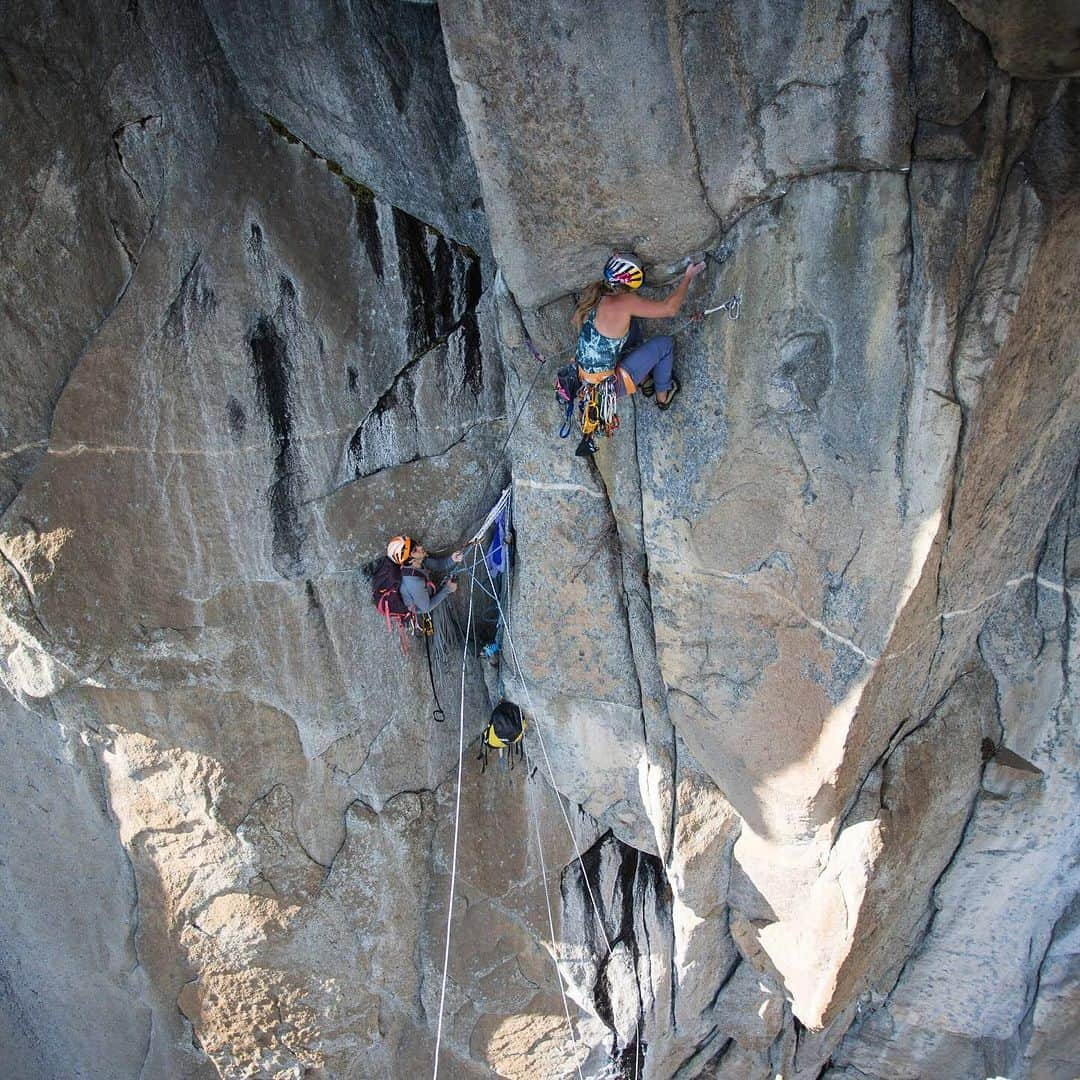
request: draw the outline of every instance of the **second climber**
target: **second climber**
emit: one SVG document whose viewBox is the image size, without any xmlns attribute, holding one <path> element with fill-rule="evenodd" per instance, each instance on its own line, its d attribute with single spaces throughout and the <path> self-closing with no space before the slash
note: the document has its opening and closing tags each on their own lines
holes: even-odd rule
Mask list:
<svg viewBox="0 0 1080 1080">
<path fill-rule="evenodd" d="M 389 541 L 386 554 L 392 562 L 401 569 L 399 592 L 405 605 L 414 616 L 427 614 L 442 603 L 458 587 L 452 577 L 447 577 L 437 589 L 431 577 L 431 571 L 444 572 L 463 561 L 462 551 L 456 551 L 444 558 L 430 557 L 422 545 L 407 536 L 396 536 Z"/>
</svg>

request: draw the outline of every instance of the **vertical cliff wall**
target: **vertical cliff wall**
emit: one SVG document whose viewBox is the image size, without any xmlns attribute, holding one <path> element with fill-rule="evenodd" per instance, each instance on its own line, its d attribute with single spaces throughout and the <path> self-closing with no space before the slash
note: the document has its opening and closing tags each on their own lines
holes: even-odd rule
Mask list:
<svg viewBox="0 0 1080 1080">
<path fill-rule="evenodd" d="M 406 1076 L 429 1069 L 439 1022 L 445 1076 L 1073 1077 L 1077 1070 L 1077 730 L 1080 375 L 1075 264 L 1080 226 L 1080 145 L 1069 14 L 917 0 L 884 11 L 859 2 L 812 4 L 549 3 L 155 4 L 9 7 L 0 48 L 8 205 L 0 219 L 4 387 L 0 410 L 0 673 L 3 677 L 0 1058 L 8 1076 Z M 690 307 L 742 296 L 741 315 L 678 327 L 679 404 L 665 415 L 638 398 L 621 404 L 622 429 L 590 462 L 568 449 L 524 333 L 550 358 L 572 346 L 571 299 L 616 246 L 639 250 L 661 290 L 691 251 L 711 254 Z M 432 724 L 428 668 L 417 642 L 406 657 L 371 608 L 363 568 L 398 531 L 445 551 L 467 538 L 503 483 L 512 483 L 517 533 L 509 634 L 494 666 L 473 655 L 464 673 L 451 619 L 432 674 L 452 723 Z M 489 707 L 503 695 L 528 707 L 527 767 L 480 775 L 473 749 Z M 439 1003 L 456 791 L 459 694 L 467 742 L 448 989 Z M 468 588 L 452 604 L 464 624 Z"/>
</svg>

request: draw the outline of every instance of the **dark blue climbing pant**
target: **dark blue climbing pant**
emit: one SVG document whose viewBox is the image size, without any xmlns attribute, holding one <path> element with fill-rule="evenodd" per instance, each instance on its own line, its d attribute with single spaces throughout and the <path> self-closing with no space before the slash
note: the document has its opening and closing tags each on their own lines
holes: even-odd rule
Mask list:
<svg viewBox="0 0 1080 1080">
<path fill-rule="evenodd" d="M 643 343 L 640 325 L 637 320 L 632 320 L 631 330 L 618 365 L 625 370 L 637 388 L 652 373 L 656 392 L 665 393 L 672 388 L 673 338 L 666 335 L 655 337 Z M 617 394 L 621 396 L 626 392 L 622 380 L 617 380 Z"/>
</svg>

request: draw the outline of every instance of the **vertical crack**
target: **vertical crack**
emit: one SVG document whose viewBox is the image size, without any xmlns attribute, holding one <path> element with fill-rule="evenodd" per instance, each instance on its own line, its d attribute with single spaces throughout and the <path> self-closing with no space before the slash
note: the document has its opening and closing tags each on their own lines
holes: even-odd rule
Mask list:
<svg viewBox="0 0 1080 1080">
<path fill-rule="evenodd" d="M 676 90 L 680 112 L 690 148 L 692 161 L 706 207 L 718 225 L 718 232 L 723 230 L 722 217 L 712 202 L 705 177 L 698 140 L 697 129 L 687 86 L 683 59 L 684 14 L 680 10 L 680 0 L 668 0 L 666 16 L 668 27 L 668 49 L 676 84 Z"/>
<path fill-rule="evenodd" d="M 120 124 L 112 133 L 112 141 L 122 172 L 131 182 L 140 200 L 144 203 L 148 201 L 137 179 L 127 166 L 121 146 L 121 140 L 126 129 L 130 127 L 137 127 L 143 129 L 152 121 L 161 119 L 160 115 L 153 114 Z"/>
<path fill-rule="evenodd" d="M 154 1022 L 154 1012 L 150 1008 L 148 1018 L 148 1026 L 145 1050 L 138 1074 L 138 1080 L 142 1080 L 146 1070 L 147 1065 L 150 1059 L 153 1044 Z"/>
<path fill-rule="evenodd" d="M 917 102 L 911 101 L 912 116 L 907 171 L 905 177 L 905 190 L 907 206 L 907 245 L 908 261 L 901 303 L 903 311 L 905 379 L 901 394 L 895 452 L 894 472 L 900 484 L 899 505 L 901 521 L 906 520 L 909 506 L 910 490 L 905 466 L 910 430 L 910 412 L 915 383 L 914 338 L 912 325 L 916 270 L 915 247 L 916 230 L 912 184 L 916 152 L 916 135 L 918 127 Z M 909 9 L 908 87 L 912 94 L 916 85 L 915 55 L 915 4 L 911 3 Z"/>
<path fill-rule="evenodd" d="M 0 546 L 0 557 L 10 570 L 19 583 L 26 598 L 28 608 L 43 637 L 42 645 L 53 637 L 45 625 L 37 607 L 35 594 L 32 582 L 29 577 L 16 562 L 12 560 L 2 546 Z"/>
</svg>

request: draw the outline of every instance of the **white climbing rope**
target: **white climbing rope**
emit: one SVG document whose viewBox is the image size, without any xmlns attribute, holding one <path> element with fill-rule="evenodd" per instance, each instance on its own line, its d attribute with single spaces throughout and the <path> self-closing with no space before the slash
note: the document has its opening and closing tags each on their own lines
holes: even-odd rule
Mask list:
<svg viewBox="0 0 1080 1080">
<path fill-rule="evenodd" d="M 508 485 L 502 492 L 496 503 L 477 532 L 468 543 L 473 544 L 479 544 L 483 539 L 487 531 L 495 522 L 509 501 L 512 487 Z"/>
<path fill-rule="evenodd" d="M 540 743 L 552 789 L 556 796 L 565 824 L 573 845 L 586 889 L 609 955 L 612 949 L 601 913 L 584 866 L 583 857 L 577 838 L 566 811 L 561 794 L 555 782 L 553 770 L 547 750 L 538 714 L 533 704 L 527 683 L 524 678 L 510 626 L 500 602 L 496 596 L 496 603 L 503 621 L 504 633 L 510 645 L 515 670 L 522 687 L 526 700 Z M 485 567 L 494 592 L 494 583 L 490 570 L 485 559 Z"/>
<path fill-rule="evenodd" d="M 572 1046 L 575 1066 L 580 1080 L 584 1080 L 581 1070 L 578 1044 L 570 1014 L 564 982 L 556 948 L 555 933 L 552 908 L 543 847 L 543 841 L 539 825 L 539 817 L 531 794 L 527 799 L 532 816 L 540 862 L 541 876 L 543 881 L 551 945 L 551 953 L 557 976 L 568 1030 Z M 532 763 L 530 757 L 526 755 L 527 776 Z"/>
<path fill-rule="evenodd" d="M 522 688 L 541 746 L 551 787 L 556 797 L 568 832 L 573 844 L 583 880 L 609 956 L 613 948 L 606 932 L 603 919 L 585 869 L 581 850 L 565 809 L 562 796 L 556 785 L 538 714 L 533 704 L 518 656 L 508 620 L 497 597 L 496 602 L 503 621 L 504 633 L 510 645 L 515 670 Z M 640 1036 L 641 1018 L 639 1013 L 635 1018 L 634 1046 L 635 1050 L 634 1073 L 635 1080 L 639 1075 Z M 493 592 L 495 591 L 493 578 L 485 560 L 485 565 Z M 554 929 L 552 920 L 552 944 L 554 950 Z"/>
<path fill-rule="evenodd" d="M 439 1062 L 449 961 L 451 928 L 455 887 L 459 832 L 464 744 L 465 681 L 470 632 L 472 628 L 473 604 L 473 589 L 470 583 L 468 614 L 461 668 L 458 761 L 457 772 L 451 869 L 444 952 L 444 960 L 441 984 L 437 1030 L 433 1069 L 433 1080 L 438 1080 Z M 473 576 L 477 558 L 475 552 L 469 578 Z"/>
</svg>

